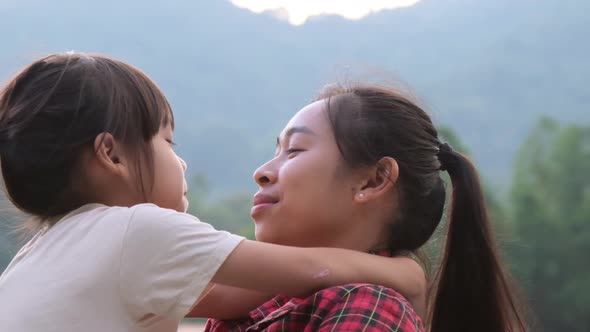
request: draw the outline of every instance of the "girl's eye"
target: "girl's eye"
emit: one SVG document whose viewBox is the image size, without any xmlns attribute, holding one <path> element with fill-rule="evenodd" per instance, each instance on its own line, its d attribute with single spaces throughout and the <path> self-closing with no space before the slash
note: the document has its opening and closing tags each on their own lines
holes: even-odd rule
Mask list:
<svg viewBox="0 0 590 332">
<path fill-rule="evenodd" d="M 170 139 L 166 139 L 166 140 L 170 145 L 175 146 L 177 145 L 175 142 Z"/>
</svg>

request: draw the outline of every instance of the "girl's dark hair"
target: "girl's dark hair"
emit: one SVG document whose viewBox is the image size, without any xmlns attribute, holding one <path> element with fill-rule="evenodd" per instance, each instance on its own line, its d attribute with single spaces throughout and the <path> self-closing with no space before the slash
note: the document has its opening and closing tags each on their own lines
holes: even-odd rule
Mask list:
<svg viewBox="0 0 590 332">
<path fill-rule="evenodd" d="M 442 169 L 449 173 L 453 188 L 445 247 L 440 268 L 433 284 L 434 297 L 430 302 L 427 324 L 432 332 L 451 331 L 525 331 L 526 327 L 520 306 L 513 290 L 510 278 L 502 263 L 494 238 L 477 173 L 472 163 L 464 156 L 439 141 L 437 131 L 427 113 L 409 99 L 390 89 L 381 86 L 361 85 L 350 87 L 331 85 L 325 89 L 316 100 L 325 99 L 328 115 L 338 146 L 345 161 L 352 168 L 377 165 L 383 157 L 393 157 L 399 165 L 399 175 L 396 186 L 399 199 L 397 212 L 391 223 L 391 235 L 389 246 L 394 252 L 414 251 L 421 247 L 430 239 L 442 218 L 446 192 L 444 183 L 440 175 Z"/>
<path fill-rule="evenodd" d="M 109 133 L 126 146 L 135 159 L 142 192 L 146 194 L 141 164 L 148 166 L 147 183 L 153 183 L 153 159 L 151 141 L 163 124 L 173 124 L 172 111 L 164 95 L 152 81 L 141 71 L 125 63 L 102 56 L 71 53 L 55 54 L 38 60 L 28 66 L 5 86 L 0 93 L 0 160 L 5 189 L 10 199 L 16 207 L 44 222 L 89 202 L 72 184 L 82 149 L 92 148 L 98 134 Z"/>
</svg>

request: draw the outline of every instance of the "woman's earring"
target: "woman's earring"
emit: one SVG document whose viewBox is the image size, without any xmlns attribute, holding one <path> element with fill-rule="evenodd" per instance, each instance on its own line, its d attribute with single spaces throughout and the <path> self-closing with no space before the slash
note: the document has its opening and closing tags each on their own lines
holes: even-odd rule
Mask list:
<svg viewBox="0 0 590 332">
<path fill-rule="evenodd" d="M 363 193 L 359 193 L 358 195 L 357 193 L 357 198 L 361 200 L 363 200 L 365 198 L 365 194 Z"/>
</svg>

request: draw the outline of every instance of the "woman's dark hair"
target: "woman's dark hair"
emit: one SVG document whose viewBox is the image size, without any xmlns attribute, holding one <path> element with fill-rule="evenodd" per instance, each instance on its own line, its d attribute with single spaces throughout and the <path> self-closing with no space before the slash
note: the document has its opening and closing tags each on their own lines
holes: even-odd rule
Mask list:
<svg viewBox="0 0 590 332">
<path fill-rule="evenodd" d="M 100 133 L 109 133 L 122 142 L 135 159 L 135 167 L 145 196 L 144 178 L 153 183 L 153 154 L 150 142 L 164 124 L 173 124 L 172 111 L 164 95 L 152 81 L 141 71 L 125 63 L 102 56 L 73 53 L 51 55 L 36 61 L 23 70 L 3 88 L 0 94 L 0 160 L 5 189 L 10 199 L 16 207 L 43 222 L 68 212 L 86 203 L 87 198 L 72 185 L 82 150 L 88 148 L 93 148 L 95 140 Z M 146 165 L 148 174 L 142 174 L 141 164 Z"/>
<path fill-rule="evenodd" d="M 399 168 L 399 175 L 396 186 L 399 199 L 395 216 L 391 223 L 391 234 L 389 248 L 395 252 L 414 251 L 423 246 L 431 237 L 442 219 L 446 193 L 444 182 L 440 176 L 441 171 L 446 170 L 450 176 L 453 188 L 445 245 L 440 268 L 434 280 L 427 324 L 432 332 L 451 331 L 525 331 L 526 327 L 519 303 L 513 291 L 511 279 L 502 263 L 494 238 L 477 173 L 473 165 L 467 158 L 439 140 L 437 131 L 427 113 L 408 98 L 386 87 L 366 85 L 348 87 L 332 85 L 324 89 L 316 100 L 325 99 L 329 119 L 340 151 L 348 166 L 353 168 L 376 165 L 384 157 L 395 158 Z"/>
</svg>

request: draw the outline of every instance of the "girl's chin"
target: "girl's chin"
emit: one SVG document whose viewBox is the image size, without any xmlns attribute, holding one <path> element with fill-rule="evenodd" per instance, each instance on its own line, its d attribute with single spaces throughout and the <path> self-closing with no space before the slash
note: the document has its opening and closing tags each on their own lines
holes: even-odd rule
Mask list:
<svg viewBox="0 0 590 332">
<path fill-rule="evenodd" d="M 189 206 L 189 202 L 186 196 L 183 196 L 182 201 L 179 207 L 175 210 L 182 213 L 187 213 Z"/>
</svg>

